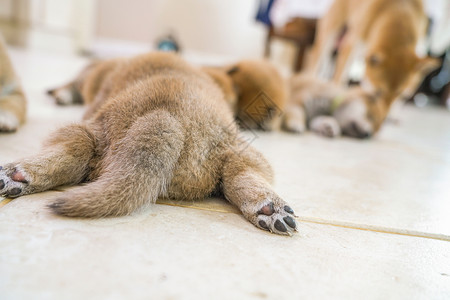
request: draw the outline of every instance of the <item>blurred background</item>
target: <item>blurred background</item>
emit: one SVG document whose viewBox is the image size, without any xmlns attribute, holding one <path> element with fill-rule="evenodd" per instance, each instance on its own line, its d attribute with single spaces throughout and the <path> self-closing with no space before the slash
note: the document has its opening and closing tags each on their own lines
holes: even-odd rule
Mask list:
<svg viewBox="0 0 450 300">
<path fill-rule="evenodd" d="M 302 69 L 307 61 L 308 51 L 313 42 L 317 19 L 321 17 L 328 8 L 332 0 L 230 0 L 226 1 L 214 0 L 6 0 L 0 0 L 0 30 L 9 44 L 39 51 L 75 54 L 101 58 L 136 54 L 156 49 L 165 41 L 174 41 L 181 50 L 184 57 L 193 63 L 215 65 L 247 58 L 260 58 L 265 56 L 275 63 L 282 73 L 287 76 Z M 443 70 L 439 69 L 432 73 L 414 101 L 419 107 L 430 103 L 450 106 L 448 99 L 449 58 L 444 59 L 450 43 L 450 0 L 424 0 L 426 9 L 431 21 L 428 39 L 421 44 L 418 50 L 424 55 L 429 54 L 443 59 Z M 434 84 L 430 83 L 439 74 Z"/>
</svg>

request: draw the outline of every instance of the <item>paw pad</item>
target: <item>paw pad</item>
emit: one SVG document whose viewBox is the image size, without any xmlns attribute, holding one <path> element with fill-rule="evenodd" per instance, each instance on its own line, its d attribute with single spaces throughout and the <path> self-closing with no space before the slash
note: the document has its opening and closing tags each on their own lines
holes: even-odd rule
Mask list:
<svg viewBox="0 0 450 300">
<path fill-rule="evenodd" d="M 275 222 L 274 227 L 279 231 L 283 232 L 287 232 L 287 229 L 285 225 L 278 219 Z"/>
<path fill-rule="evenodd" d="M 0 167 L 0 196 L 7 197 L 17 197 L 29 193 L 29 187 L 27 179 L 25 178 L 26 174 L 17 167 L 9 165 L 5 167 Z"/>
<path fill-rule="evenodd" d="M 258 214 L 263 214 L 269 216 L 273 214 L 274 212 L 274 206 L 273 202 L 270 203 L 262 207 L 258 212 Z"/>
<path fill-rule="evenodd" d="M 17 187 L 16 187 L 14 188 L 13 188 L 7 192 L 8 196 L 15 196 L 19 195 L 22 191 L 22 189 Z"/>
<path fill-rule="evenodd" d="M 280 199 L 274 197 L 273 201 L 271 201 L 263 206 L 258 210 L 256 214 L 256 218 L 255 222 L 259 228 L 270 231 L 274 233 L 286 235 L 291 235 L 292 231 L 297 231 L 297 224 L 294 218 L 294 211 L 291 207 L 287 205 Z"/>
<path fill-rule="evenodd" d="M 26 181 L 25 177 L 22 172 L 21 172 L 17 170 L 15 170 L 11 176 L 11 179 L 17 182 L 27 183 L 27 179 Z"/>
</svg>

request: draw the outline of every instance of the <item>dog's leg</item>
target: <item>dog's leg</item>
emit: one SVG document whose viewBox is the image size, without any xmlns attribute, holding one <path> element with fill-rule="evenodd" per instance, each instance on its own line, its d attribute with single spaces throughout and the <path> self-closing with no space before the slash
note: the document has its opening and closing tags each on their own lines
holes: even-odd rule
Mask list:
<svg viewBox="0 0 450 300">
<path fill-rule="evenodd" d="M 72 81 L 74 82 L 68 82 L 70 83 L 64 85 L 47 91 L 47 94 L 54 98 L 55 102 L 59 105 L 63 105 L 82 104 L 83 100 L 81 96 L 80 91 L 78 90 L 76 81 Z"/>
<path fill-rule="evenodd" d="M 247 147 L 236 147 L 228 152 L 225 157 L 225 162 L 222 176 L 223 192 L 226 199 L 237 206 L 248 220 L 257 227 L 266 230 L 279 234 L 290 235 L 297 227 L 292 208 L 277 195 L 271 188 L 269 183 L 272 179 L 272 171 L 268 163 L 261 154 L 248 145 Z"/>
<path fill-rule="evenodd" d="M 311 120 L 309 126 L 312 131 L 324 136 L 332 138 L 341 135 L 341 129 L 337 121 L 334 117 L 328 116 L 317 116 Z"/>
<path fill-rule="evenodd" d="M 345 2 L 346 1 L 336 0 L 324 16 L 319 20 L 313 47 L 308 62 L 307 70 L 316 77 L 329 79 L 330 78 L 328 69 L 331 67 L 331 59 L 332 53 L 341 32 L 345 25 L 346 17 Z"/>
<path fill-rule="evenodd" d="M 64 105 L 81 104 L 85 103 L 85 100 L 91 100 L 89 99 L 84 99 L 82 93 L 82 88 L 84 83 L 92 74 L 93 70 L 102 62 L 98 61 L 99 62 L 93 62 L 86 66 L 77 76 L 74 80 L 64 85 L 48 90 L 47 94 L 54 98 L 56 103 L 60 105 Z M 96 88 L 98 89 L 100 85 Z"/>
<path fill-rule="evenodd" d="M 17 78 L 12 64 L 9 58 L 7 50 L 1 35 L 0 36 L 0 132 L 12 132 L 16 131 L 20 124 L 24 123 L 26 116 L 26 99 L 21 86 Z"/>
<path fill-rule="evenodd" d="M 291 132 L 298 133 L 302 133 L 305 131 L 306 127 L 306 117 L 304 108 L 299 105 L 291 105 L 286 108 L 286 111 L 283 116 L 283 129 L 284 129 Z"/>
<path fill-rule="evenodd" d="M 26 111 L 26 100 L 24 95 L 21 91 L 19 92 L 15 92 L 0 99 L 0 132 L 12 132 L 16 131 L 20 124 L 21 124 L 25 121 Z"/>
<path fill-rule="evenodd" d="M 177 162 L 184 144 L 184 133 L 181 124 L 166 111 L 155 111 L 137 119 L 127 132 L 126 136 L 115 145 L 111 145 L 111 149 L 104 160 L 105 165 L 98 179 L 84 186 L 77 187 L 63 193 L 49 207 L 56 213 L 67 216 L 78 217 L 94 217 L 117 216 L 129 214 L 144 205 L 156 201 L 157 197 L 163 193 L 170 183 L 173 170 Z"/>
<path fill-rule="evenodd" d="M 354 50 L 357 45 L 357 38 L 355 34 L 349 30 L 343 39 L 342 43 L 339 49 L 338 55 L 336 61 L 336 66 L 334 74 L 333 81 L 337 83 L 346 85 L 348 80 L 348 72 L 351 65 L 353 61 Z"/>
<path fill-rule="evenodd" d="M 43 151 L 37 155 L 17 162 L 8 164 L 0 168 L 0 195 L 8 197 L 17 197 L 23 195 L 44 191 L 57 186 L 63 185 L 80 183 L 87 175 L 89 168 L 89 163 L 94 155 L 95 145 L 95 140 L 91 132 L 83 125 L 72 125 L 63 128 L 54 133 L 52 137 L 45 143 Z"/>
</svg>

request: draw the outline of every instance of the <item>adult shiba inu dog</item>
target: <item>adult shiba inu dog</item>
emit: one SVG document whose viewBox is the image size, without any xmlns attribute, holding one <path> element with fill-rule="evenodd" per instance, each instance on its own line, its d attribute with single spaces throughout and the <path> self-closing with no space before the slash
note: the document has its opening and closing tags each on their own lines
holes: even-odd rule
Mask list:
<svg viewBox="0 0 450 300">
<path fill-rule="evenodd" d="M 229 66 L 215 68 L 213 67 L 206 67 L 202 68 L 206 73 L 212 77 L 225 93 L 228 103 L 233 107 L 235 115 L 239 122 L 244 128 L 253 129 L 259 129 L 268 131 L 278 129 L 280 125 L 281 115 L 284 110 L 287 101 L 286 84 L 278 71 L 270 62 L 263 60 L 245 60 Z"/>
<path fill-rule="evenodd" d="M 294 76 L 291 80 L 291 86 L 290 99 L 287 105 L 286 112 L 283 116 L 283 128 L 289 131 L 299 133 L 303 132 L 307 128 L 324 136 L 333 137 L 343 134 L 349 136 L 357 138 L 368 138 L 378 131 L 388 112 L 388 107 L 385 101 L 378 95 L 374 95 L 365 91 L 359 87 L 345 88 L 330 82 L 322 81 L 309 75 L 301 74 Z"/>
<path fill-rule="evenodd" d="M 426 74 L 438 66 L 438 61 L 431 58 L 419 58 L 416 54 L 416 47 L 419 40 L 425 36 L 428 20 L 424 12 L 422 0 L 335 0 L 326 14 L 319 22 L 310 62 L 310 69 L 315 75 L 320 74 L 327 64 L 341 32 L 345 29 L 345 34 L 339 44 L 334 75 L 334 81 L 338 83 L 345 83 L 348 79 L 347 73 L 350 64 L 358 52 L 362 52 L 365 58 L 365 73 L 362 84 L 365 89 L 379 93 L 383 93 L 383 98 L 390 104 L 407 88 L 414 90 L 410 85 L 416 85 Z"/>
<path fill-rule="evenodd" d="M 95 63 L 84 70 L 74 82 L 50 92 L 55 95 L 64 95 L 66 102 L 74 101 L 69 97 L 81 97 L 89 106 L 82 123 L 64 127 L 58 130 L 47 140 L 40 154 L 5 165 L 0 171 L 0 194 L 9 197 L 14 197 L 48 190 L 58 186 L 84 184 L 64 192 L 53 200 L 49 207 L 54 213 L 74 217 L 101 217 L 126 215 L 160 197 L 195 200 L 219 193 L 239 208 L 245 217 L 257 227 L 279 234 L 289 234 L 297 229 L 293 210 L 269 187 L 273 176 L 271 167 L 261 154 L 240 140 L 232 113 L 227 105 L 222 91 L 205 73 L 191 66 L 174 54 L 164 53 L 151 53 L 128 59 L 118 59 Z"/>
<path fill-rule="evenodd" d="M 26 101 L 25 96 L 11 64 L 4 42 L 0 35 L 0 132 L 15 132 L 21 124 L 25 122 L 26 114 Z"/>
</svg>

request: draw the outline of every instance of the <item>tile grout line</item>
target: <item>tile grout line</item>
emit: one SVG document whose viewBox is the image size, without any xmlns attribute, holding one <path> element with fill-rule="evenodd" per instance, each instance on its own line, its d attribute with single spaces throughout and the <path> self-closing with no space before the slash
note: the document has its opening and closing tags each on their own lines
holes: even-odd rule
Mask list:
<svg viewBox="0 0 450 300">
<path fill-rule="evenodd" d="M 426 233 L 418 231 L 411 230 L 393 229 L 387 227 L 350 223 L 352 222 L 329 221 L 323 220 L 319 218 L 303 217 L 298 217 L 297 219 L 303 222 L 319 224 L 352 229 L 382 233 L 415 237 L 446 241 L 450 241 L 450 236 L 443 234 Z"/>
<path fill-rule="evenodd" d="M 349 222 L 331 221 L 324 220 L 319 218 L 303 217 L 297 217 L 297 219 L 303 222 L 319 224 L 352 229 L 359 230 L 391 234 L 407 236 L 423 238 L 446 241 L 450 241 L 450 236 L 443 234 L 426 233 L 418 231 L 411 230 L 393 229 L 387 227 L 379 226 L 374 226 L 361 224 L 357 224 Z M 171 206 L 175 206 L 194 209 L 225 213 L 236 213 L 234 212 L 217 209 L 205 208 L 197 207 L 199 206 L 182 205 L 166 203 L 158 203 L 156 204 Z"/>
<path fill-rule="evenodd" d="M 450 241 L 450 237 L 444 234 L 440 234 L 426 233 L 418 231 L 411 230 L 393 229 L 387 227 L 358 224 L 353 223 L 349 222 L 333 221 L 329 221 L 318 218 L 307 217 L 303 217 L 300 216 L 296 218 L 302 222 L 326 225 L 344 228 L 367 231 L 398 235 L 431 239 L 438 240 L 446 241 Z M 224 213 L 232 213 L 236 214 L 236 212 L 225 210 L 197 207 L 199 206 L 184 205 L 168 203 L 157 203 L 155 204 L 170 206 L 181 207 L 200 210 Z M 0 203 L 0 209 L 14 199 L 8 198 L 4 198 Z"/>
<path fill-rule="evenodd" d="M 14 199 L 10 198 L 5 198 L 2 200 L 0 200 L 0 209 L 4 206 L 6 205 Z"/>
</svg>

